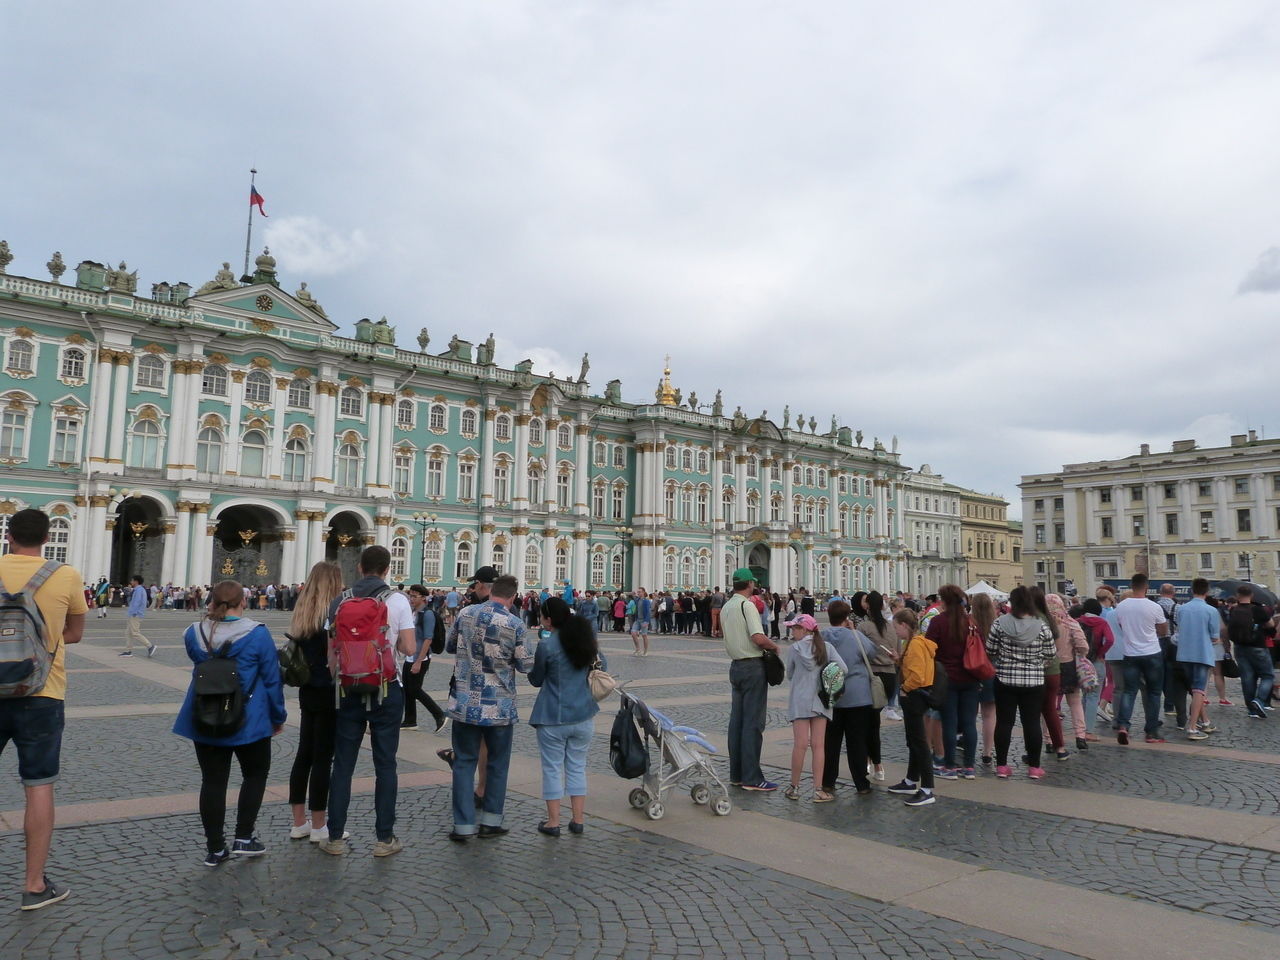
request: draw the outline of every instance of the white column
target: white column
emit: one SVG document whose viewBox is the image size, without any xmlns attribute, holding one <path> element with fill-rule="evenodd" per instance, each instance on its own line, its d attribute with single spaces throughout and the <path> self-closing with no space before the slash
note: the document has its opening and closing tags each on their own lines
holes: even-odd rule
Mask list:
<svg viewBox="0 0 1280 960">
<path fill-rule="evenodd" d="M 176 585 L 185 586 L 190 585 L 189 574 L 189 564 L 191 520 L 190 504 L 179 500 L 177 507 L 176 531 L 174 540 L 172 580 Z"/>
<path fill-rule="evenodd" d="M 109 576 L 109 550 L 106 543 L 105 528 L 108 498 L 104 496 L 90 497 L 84 521 L 81 526 L 82 535 L 86 541 L 86 557 L 81 570 L 86 580 L 93 582 L 100 576 Z"/>
<path fill-rule="evenodd" d="M 312 528 L 309 511 L 295 510 L 296 537 L 294 554 L 295 560 L 294 567 L 290 577 L 290 583 L 303 582 L 310 568 Z"/>
<path fill-rule="evenodd" d="M 574 515 L 585 520 L 589 515 L 589 478 L 590 466 L 588 426 L 584 423 L 575 424 L 575 441 L 574 492 Z M 575 571 L 577 564 L 577 543 L 575 543 Z M 608 509 L 608 500 L 606 500 L 606 512 Z"/>
<path fill-rule="evenodd" d="M 747 492 L 746 475 L 746 464 L 747 458 L 744 449 L 740 448 L 735 452 L 734 465 L 735 488 L 734 509 L 735 530 L 740 530 L 746 525 L 746 496 Z"/>
<path fill-rule="evenodd" d="M 379 409 L 379 417 L 381 422 L 379 451 L 381 483 L 384 488 L 390 488 L 393 481 L 393 468 L 394 426 L 393 422 L 395 403 L 395 398 L 394 394 L 385 393 Z"/>
<path fill-rule="evenodd" d="M 1266 477 L 1261 474 L 1252 474 L 1250 478 L 1251 488 L 1254 498 L 1254 517 L 1252 528 L 1254 536 L 1260 538 L 1275 536 L 1275 526 L 1267 512 L 1265 483 Z"/>
<path fill-rule="evenodd" d="M 109 430 L 108 461 L 119 464 L 123 462 L 125 436 L 129 428 L 126 412 L 127 406 L 127 392 L 129 376 L 129 366 L 132 360 L 132 354 L 123 351 L 115 353 L 115 361 L 117 369 L 113 375 L 113 395 Z"/>
<path fill-rule="evenodd" d="M 336 395 L 337 384 L 322 380 L 317 383 L 315 392 L 317 411 L 315 442 L 313 454 L 313 476 L 332 482 L 334 475 Z"/>
<path fill-rule="evenodd" d="M 545 586 L 554 592 L 555 552 L 557 539 L 556 535 L 548 536 L 544 535 L 541 559 L 542 564 L 541 575 L 542 582 L 539 586 Z"/>
<path fill-rule="evenodd" d="M 1085 521 L 1086 525 L 1085 540 L 1086 544 L 1098 544 L 1100 536 L 1100 524 L 1098 514 L 1099 504 L 1097 490 L 1093 488 L 1085 488 L 1085 510 L 1086 514 Z"/>
<path fill-rule="evenodd" d="M 1214 479 L 1216 503 L 1216 519 L 1215 526 L 1217 539 L 1224 541 L 1232 539 L 1234 530 L 1234 518 L 1228 505 L 1228 478 L 1219 476 Z"/>
<path fill-rule="evenodd" d="M 201 395 L 202 371 L 207 362 L 202 359 L 194 359 L 187 362 L 188 376 L 187 407 L 182 414 L 191 419 L 184 434 L 179 458 L 184 467 L 189 471 L 194 469 L 199 428 L 199 403 Z"/>
<path fill-rule="evenodd" d="M 375 542 L 379 545 L 389 549 L 391 541 L 391 517 L 375 517 Z M 484 558 L 481 562 L 488 563 L 487 554 L 483 554 Z"/>
<path fill-rule="evenodd" d="M 571 575 L 573 586 L 580 591 L 586 589 L 588 577 L 587 570 L 588 544 L 586 530 L 582 531 L 575 531 L 572 543 L 572 552 Z"/>
<path fill-rule="evenodd" d="M 1182 540 L 1195 542 L 1198 538 L 1198 527 L 1196 514 L 1192 500 L 1195 481 L 1183 480 L 1178 483 L 1181 516 L 1180 525 Z"/>
<path fill-rule="evenodd" d="M 165 462 L 165 468 L 180 471 L 185 462 L 182 457 L 185 450 L 185 436 L 194 429 L 192 422 L 195 418 L 194 408 L 190 408 L 188 399 L 190 378 L 187 372 L 187 362 L 183 359 L 176 359 L 171 364 L 172 375 L 170 380 L 171 404 Z M 172 476 L 181 476 L 176 471 Z"/>
<path fill-rule="evenodd" d="M 793 497 L 794 492 L 793 477 L 793 471 L 794 463 L 785 459 L 782 465 L 783 469 L 783 521 L 790 530 L 792 525 Z"/>
<path fill-rule="evenodd" d="M 266 475 L 274 480 L 282 477 L 282 465 L 284 446 L 287 439 L 287 431 L 285 419 L 289 379 L 279 376 L 275 381 L 272 441 L 269 445 Z M 283 577 L 287 568 L 282 568 Z"/>
<path fill-rule="evenodd" d="M 377 488 L 383 485 L 384 459 L 382 455 L 381 433 L 382 423 L 380 413 L 381 394 L 371 391 L 367 395 L 366 417 L 368 436 L 366 455 L 365 484 L 367 488 Z"/>
<path fill-rule="evenodd" d="M 191 584 L 203 587 L 212 584 L 212 537 L 207 534 L 209 504 L 197 504 L 196 509 L 191 516 L 191 532 L 190 536 L 191 550 Z"/>
<path fill-rule="evenodd" d="M 110 407 L 114 366 L 114 350 L 101 346 L 98 351 L 98 360 L 94 370 L 88 444 L 90 463 L 100 463 L 106 460 L 108 435 L 111 429 L 112 420 Z"/>
<path fill-rule="evenodd" d="M 525 573 L 524 566 L 528 537 L 527 532 L 513 532 L 511 543 L 511 552 L 508 572 L 516 576 L 520 591 L 525 591 L 534 585 L 525 582 Z M 515 530 L 524 531 L 526 527 L 516 527 Z"/>
<path fill-rule="evenodd" d="M 723 507 L 723 477 L 722 462 L 720 458 L 721 452 L 719 448 L 713 447 L 711 454 L 712 517 L 713 521 L 712 528 L 718 538 L 728 518 L 724 516 Z"/>
<path fill-rule="evenodd" d="M 241 424 L 243 396 L 243 382 L 246 372 L 237 370 L 231 372 L 229 419 L 227 435 L 226 455 L 224 461 L 224 472 L 238 475 L 241 443 Z"/>
<path fill-rule="evenodd" d="M 498 411 L 492 408 L 485 408 L 484 413 L 484 419 L 481 463 L 480 468 L 481 475 L 479 479 L 481 494 L 481 504 L 483 508 L 490 509 L 494 506 L 493 479 L 494 443 L 493 435 L 494 423 Z M 548 486 L 554 481 L 554 471 L 548 470 L 546 481 Z"/>
<path fill-rule="evenodd" d="M 529 496 L 528 465 L 529 457 L 529 426 L 530 414 L 520 413 L 515 416 L 515 461 L 512 480 L 514 494 L 512 500 L 513 510 L 521 511 L 530 509 Z M 523 570 L 519 574 L 523 579 Z"/>
</svg>

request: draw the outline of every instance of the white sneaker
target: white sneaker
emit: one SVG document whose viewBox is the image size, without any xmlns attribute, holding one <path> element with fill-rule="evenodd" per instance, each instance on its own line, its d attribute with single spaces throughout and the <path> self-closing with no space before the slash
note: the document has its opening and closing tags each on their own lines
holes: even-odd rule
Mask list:
<svg viewBox="0 0 1280 960">
<path fill-rule="evenodd" d="M 309 824 L 305 823 L 300 826 L 293 826 L 290 831 L 290 839 L 294 840 L 307 838 L 311 837 L 312 829 Z"/>
<path fill-rule="evenodd" d="M 329 833 L 327 825 L 320 828 L 310 830 L 310 842 L 317 844 L 329 840 Z M 341 839 L 345 840 L 349 839 L 350 835 L 349 831 L 344 831 Z"/>
</svg>

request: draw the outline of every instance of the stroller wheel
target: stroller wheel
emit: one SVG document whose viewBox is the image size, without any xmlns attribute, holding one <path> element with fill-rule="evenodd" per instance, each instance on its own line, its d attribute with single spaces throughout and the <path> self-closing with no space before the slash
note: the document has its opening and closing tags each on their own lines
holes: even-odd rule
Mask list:
<svg viewBox="0 0 1280 960">
<path fill-rule="evenodd" d="M 662 819 L 665 814 L 665 805 L 659 801 L 655 800 L 649 804 L 646 812 L 649 819 L 654 820 Z"/>
<path fill-rule="evenodd" d="M 700 784 L 694 786 L 691 790 L 691 798 L 694 803 L 700 805 L 704 805 L 708 803 L 710 798 L 710 790 L 706 785 Z"/>
<path fill-rule="evenodd" d="M 728 816 L 732 809 L 732 803 L 727 797 L 723 797 L 716 800 L 712 808 L 715 815 L 720 816 Z"/>
<path fill-rule="evenodd" d="M 642 809 L 649 804 L 650 799 L 646 791 L 642 788 L 634 788 L 629 795 L 629 801 L 632 806 L 637 809 Z"/>
</svg>

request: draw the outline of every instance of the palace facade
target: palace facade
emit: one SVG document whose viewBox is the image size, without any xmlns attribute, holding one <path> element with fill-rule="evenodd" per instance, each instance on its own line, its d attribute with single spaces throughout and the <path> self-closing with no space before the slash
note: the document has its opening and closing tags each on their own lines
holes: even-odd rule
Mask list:
<svg viewBox="0 0 1280 960">
<path fill-rule="evenodd" d="M 258 257 L 252 275 L 236 279 L 227 265 L 197 291 L 184 283 L 154 283 L 150 297 L 138 296 L 136 273 L 84 260 L 66 284 L 60 254 L 48 262 L 49 281 L 11 274 L 8 245 L 0 244 L 0 456 L 7 478 L 0 500 L 0 529 L 14 510 L 36 505 L 55 517 L 49 554 L 75 564 L 88 580 L 142 575 L 149 583 L 204 584 L 229 576 L 247 583 L 301 582 L 312 563 L 328 558 L 352 573 L 360 548 L 377 542 L 391 549 L 394 581 L 453 585 L 485 562 L 517 575 L 524 586 L 691 588 L 725 585 L 732 569 L 748 564 L 773 588 L 912 590 L 904 547 L 905 469 L 897 452 L 836 423 L 819 435 L 815 418 L 793 425 L 725 411 L 718 391 L 713 404 L 684 403 L 666 373 L 651 402 L 625 402 L 618 380 L 593 393 L 584 368 L 578 378 L 534 374 L 529 360 L 505 368 L 494 362 L 492 337 L 476 346 L 454 335 L 445 352 L 432 352 L 424 329 L 416 351 L 399 348 L 388 322 L 359 321 L 353 337 L 342 337 L 304 283 L 293 296 L 282 289 L 270 253 Z M 929 517 L 932 548 L 955 556 L 955 515 Z"/>
</svg>

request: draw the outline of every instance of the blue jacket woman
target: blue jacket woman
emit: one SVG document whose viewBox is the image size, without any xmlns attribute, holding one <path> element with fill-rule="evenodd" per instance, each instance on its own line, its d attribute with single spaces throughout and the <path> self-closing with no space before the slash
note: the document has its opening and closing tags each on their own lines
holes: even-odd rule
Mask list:
<svg viewBox="0 0 1280 960">
<path fill-rule="evenodd" d="M 189 627 L 183 636 L 188 656 L 196 666 L 225 649 L 228 657 L 234 660 L 245 694 L 243 725 L 235 733 L 220 739 L 197 735 L 193 722 L 195 674 L 173 728 L 175 733 L 192 740 L 201 772 L 200 811 L 207 847 L 205 866 L 216 867 L 232 856 L 259 856 L 266 850 L 254 832 L 270 769 L 272 736 L 281 730 L 286 718 L 278 658 L 270 632 L 263 624 L 243 617 L 246 596 L 240 583 L 224 580 L 211 590 L 207 618 Z M 226 794 L 233 755 L 239 763 L 244 779 L 239 796 L 234 844 L 228 849 L 224 833 Z"/>
<path fill-rule="evenodd" d="M 594 718 L 600 708 L 590 693 L 588 675 L 600 656 L 594 631 L 589 621 L 573 613 L 562 598 L 550 597 L 543 601 L 540 610 L 543 628 L 550 631 L 538 644 L 529 678 L 533 685 L 540 688 L 529 722 L 536 729 L 543 770 L 543 798 L 547 806 L 547 819 L 537 827 L 546 836 L 560 836 L 560 802 L 566 794 L 570 797 L 572 817 L 569 827 L 573 834 L 583 833 L 586 789 L 586 757 L 594 732 Z"/>
</svg>

